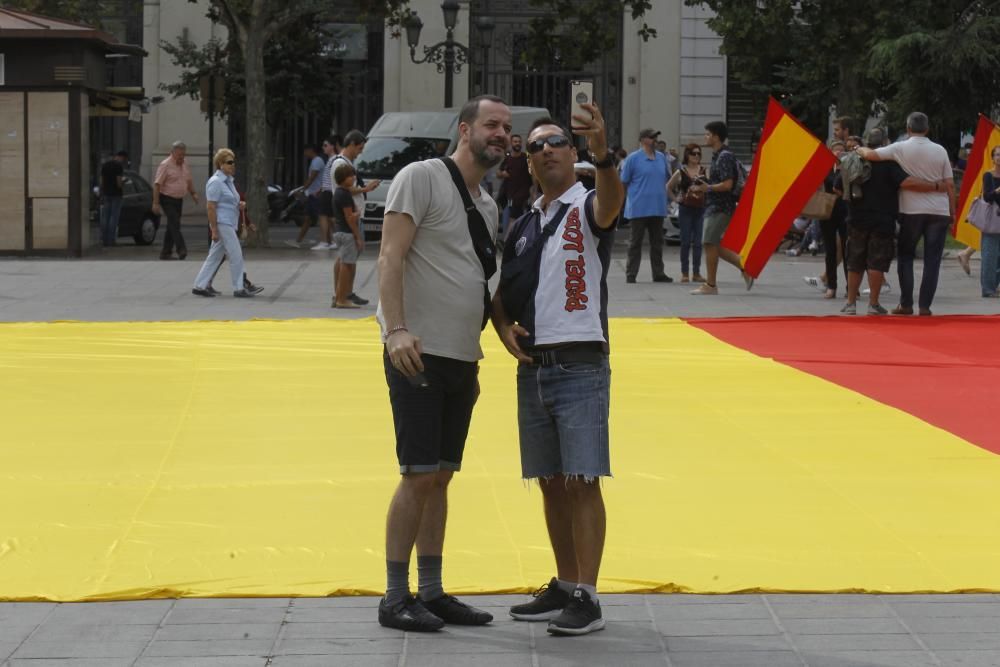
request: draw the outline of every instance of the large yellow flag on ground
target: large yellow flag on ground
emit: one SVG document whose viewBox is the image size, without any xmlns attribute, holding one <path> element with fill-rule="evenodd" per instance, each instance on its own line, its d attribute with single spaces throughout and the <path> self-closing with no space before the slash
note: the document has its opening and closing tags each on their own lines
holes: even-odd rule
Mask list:
<svg viewBox="0 0 1000 667">
<path fill-rule="evenodd" d="M 993 162 L 991 158 L 993 149 L 1000 145 L 1000 128 L 984 116 L 980 115 L 973 146 L 968 158 L 967 165 L 963 179 L 957 210 L 958 214 L 952 228 L 952 234 L 955 239 L 979 250 L 981 238 L 980 231 L 971 224 L 967 218 L 973 201 L 982 195 L 983 174 L 992 169 Z"/>
<path fill-rule="evenodd" d="M 775 100 L 771 98 L 759 148 L 756 155 L 741 198 L 721 245 L 741 255 L 744 269 L 751 275 L 757 277 L 794 220 L 836 162 L 835 156 Z"/>
</svg>

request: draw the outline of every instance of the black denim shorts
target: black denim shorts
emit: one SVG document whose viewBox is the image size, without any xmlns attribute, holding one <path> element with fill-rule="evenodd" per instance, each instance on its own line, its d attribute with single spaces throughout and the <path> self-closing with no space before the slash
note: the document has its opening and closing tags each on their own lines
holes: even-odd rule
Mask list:
<svg viewBox="0 0 1000 667">
<path fill-rule="evenodd" d="M 427 386 L 416 386 L 391 364 L 388 355 L 384 350 L 383 358 L 396 436 L 396 450 L 400 473 L 419 473 L 443 470 L 460 470 L 473 409 L 479 394 L 478 373 L 478 362 L 469 362 L 431 355 L 421 355 Z"/>
</svg>

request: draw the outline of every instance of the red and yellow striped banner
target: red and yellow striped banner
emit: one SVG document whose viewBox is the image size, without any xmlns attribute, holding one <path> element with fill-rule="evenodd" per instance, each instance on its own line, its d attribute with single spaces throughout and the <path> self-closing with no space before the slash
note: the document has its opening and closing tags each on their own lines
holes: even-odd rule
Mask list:
<svg viewBox="0 0 1000 667">
<path fill-rule="evenodd" d="M 993 149 L 1000 145 L 1000 128 L 984 116 L 980 114 L 973 147 L 968 157 L 957 209 L 958 214 L 952 228 L 952 234 L 955 239 L 979 250 L 981 238 L 980 231 L 971 224 L 967 219 L 972 202 L 982 195 L 983 174 L 992 169 L 993 162 L 991 156 Z"/>
<path fill-rule="evenodd" d="M 801 211 L 836 162 L 836 157 L 772 97 L 770 101 L 760 144 L 742 196 L 721 244 L 741 256 L 745 270 L 754 277 L 758 276 L 795 218 Z"/>
</svg>

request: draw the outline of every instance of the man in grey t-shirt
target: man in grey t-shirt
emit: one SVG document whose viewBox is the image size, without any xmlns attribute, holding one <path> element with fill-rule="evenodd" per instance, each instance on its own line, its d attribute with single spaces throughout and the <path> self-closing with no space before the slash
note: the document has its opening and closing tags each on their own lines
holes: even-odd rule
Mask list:
<svg viewBox="0 0 1000 667">
<path fill-rule="evenodd" d="M 387 198 L 378 267 L 380 300 L 377 315 L 385 346 L 384 363 L 396 435 L 396 451 L 402 477 L 389 507 L 386 532 L 387 588 L 377 614 L 381 625 L 408 631 L 436 631 L 445 624 L 482 625 L 490 622 L 493 615 L 469 606 L 442 591 L 441 576 L 448 485 L 454 472 L 460 469 L 465 442 L 478 390 L 478 360 L 483 357 L 479 342 L 484 314 L 485 272 L 474 248 L 462 196 L 443 161 L 434 159 L 408 165 L 393 179 Z M 493 244 L 497 235 L 498 211 L 495 203 L 479 186 L 487 171 L 504 159 L 511 139 L 511 110 L 500 98 L 482 95 L 467 102 L 459 114 L 459 142 L 452 159 L 473 202 L 485 222 Z M 411 552 L 417 545 L 419 598 L 410 595 L 408 575 Z"/>
<path fill-rule="evenodd" d="M 897 269 L 900 286 L 900 304 L 891 312 L 898 315 L 913 315 L 913 297 L 914 281 L 913 266 L 917 245 L 922 237 L 924 241 L 924 263 L 918 303 L 920 315 L 931 315 L 930 307 L 935 296 L 946 237 L 953 218 L 955 195 L 952 167 L 945 148 L 927 139 L 929 128 L 928 116 L 920 112 L 912 112 L 907 119 L 908 140 L 877 149 L 857 148 L 861 157 L 874 162 L 889 160 L 896 161 L 909 175 L 934 183 L 935 190 L 927 192 L 901 189 L 899 193 L 899 228 Z"/>
</svg>

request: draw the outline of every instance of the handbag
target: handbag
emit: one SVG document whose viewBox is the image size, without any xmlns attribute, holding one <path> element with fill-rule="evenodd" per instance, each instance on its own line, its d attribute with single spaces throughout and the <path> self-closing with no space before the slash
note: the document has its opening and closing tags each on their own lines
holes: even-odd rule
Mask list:
<svg viewBox="0 0 1000 667">
<path fill-rule="evenodd" d="M 679 203 L 684 206 L 690 208 L 703 208 L 705 204 L 705 192 L 693 192 L 690 188 L 692 181 L 686 172 L 682 169 L 682 183 L 686 181 L 688 184 L 688 188 L 684 190 L 684 194 Z M 704 176 L 704 168 L 700 168 L 699 173 L 700 178 Z"/>
<path fill-rule="evenodd" d="M 447 166 L 454 183 L 460 194 L 467 216 L 468 227 L 474 250 L 483 268 L 485 279 L 483 284 L 484 292 L 484 312 L 481 329 L 485 329 L 492 312 L 492 302 L 489 292 L 488 281 L 497 272 L 497 264 L 495 252 L 495 242 L 489 231 L 484 219 L 472 200 L 460 171 L 455 163 L 449 157 L 438 158 Z"/>
<path fill-rule="evenodd" d="M 516 251 L 516 239 L 520 239 L 528 225 L 536 225 L 541 213 L 536 210 L 527 212 L 513 224 L 507 237 L 515 244 L 505 249 L 498 290 L 500 295 L 505 313 L 510 320 L 516 322 L 526 322 L 525 317 L 533 307 L 535 294 L 539 280 L 539 274 L 542 250 L 548 238 L 553 236 L 570 206 L 564 202 L 551 221 L 547 223 L 531 246 L 522 250 L 519 255 Z"/>
<path fill-rule="evenodd" d="M 802 209 L 801 217 L 819 220 L 829 220 L 832 216 L 837 198 L 836 194 L 818 191 L 813 193 L 803 210 Z"/>
<path fill-rule="evenodd" d="M 978 229 L 981 232 L 987 234 L 1000 234 L 1000 212 L 995 204 L 990 204 L 980 197 L 972 201 L 967 218 L 968 222 Z"/>
</svg>

